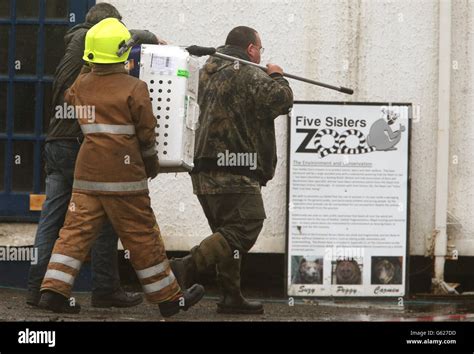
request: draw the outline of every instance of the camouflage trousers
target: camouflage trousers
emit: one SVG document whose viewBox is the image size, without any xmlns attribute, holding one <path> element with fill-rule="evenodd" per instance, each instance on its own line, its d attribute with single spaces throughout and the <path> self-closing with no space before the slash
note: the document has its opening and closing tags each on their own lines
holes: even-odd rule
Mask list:
<svg viewBox="0 0 474 354">
<path fill-rule="evenodd" d="M 230 193 L 228 194 L 201 194 L 197 195 L 211 229 L 213 233 L 219 233 L 225 238 L 232 250 L 236 250 L 246 253 L 253 247 L 262 229 L 264 220 L 266 217 L 264 206 L 261 194 L 246 194 Z"/>
</svg>

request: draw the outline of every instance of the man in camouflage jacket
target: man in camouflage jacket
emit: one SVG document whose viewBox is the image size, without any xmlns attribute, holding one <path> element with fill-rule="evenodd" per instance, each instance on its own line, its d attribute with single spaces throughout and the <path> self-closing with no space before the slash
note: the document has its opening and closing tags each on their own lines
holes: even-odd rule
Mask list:
<svg viewBox="0 0 474 354">
<path fill-rule="evenodd" d="M 274 119 L 288 113 L 293 103 L 293 95 L 289 84 L 283 77 L 281 67 L 268 63 L 266 72 L 255 67 L 217 58 L 211 57 L 200 72 L 199 95 L 200 115 L 195 147 L 195 167 L 191 174 L 194 192 L 198 197 L 213 234 L 202 241 L 200 245 L 193 248 L 189 256 L 171 261 L 173 269 L 184 286 L 194 282 L 194 276 L 211 266 L 216 266 L 218 283 L 223 295 L 216 310 L 221 313 L 235 313 L 258 314 L 263 313 L 262 303 L 247 301 L 240 292 L 240 273 L 241 255 L 249 251 L 255 243 L 266 217 L 260 188 L 273 178 L 277 161 Z M 251 28 L 241 26 L 233 29 L 228 35 L 225 46 L 218 48 L 218 52 L 258 63 L 263 50 L 259 34 Z"/>
</svg>

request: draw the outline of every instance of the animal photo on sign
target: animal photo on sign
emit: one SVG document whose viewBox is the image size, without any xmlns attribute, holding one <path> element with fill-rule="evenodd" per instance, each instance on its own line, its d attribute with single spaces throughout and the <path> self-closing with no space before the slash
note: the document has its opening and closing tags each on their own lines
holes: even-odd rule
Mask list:
<svg viewBox="0 0 474 354">
<path fill-rule="evenodd" d="M 402 284 L 402 263 L 403 257 L 372 257 L 371 267 L 371 284 Z"/>
<path fill-rule="evenodd" d="M 361 258 L 354 258 L 349 260 L 338 260 L 332 262 L 332 284 L 358 285 L 362 284 L 362 269 L 363 267 Z"/>
<path fill-rule="evenodd" d="M 292 284 L 322 284 L 323 280 L 323 257 L 307 256 L 292 256 Z"/>
</svg>

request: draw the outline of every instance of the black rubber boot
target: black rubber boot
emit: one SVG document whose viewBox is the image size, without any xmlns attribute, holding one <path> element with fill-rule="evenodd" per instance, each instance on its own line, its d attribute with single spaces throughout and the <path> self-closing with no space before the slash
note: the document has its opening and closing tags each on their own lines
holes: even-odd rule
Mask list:
<svg viewBox="0 0 474 354">
<path fill-rule="evenodd" d="M 215 233 L 204 239 L 199 245 L 192 248 L 189 255 L 182 258 L 175 258 L 170 261 L 170 266 L 181 288 L 185 289 L 196 283 L 198 274 L 215 265 L 219 262 L 222 257 L 227 257 L 231 251 L 227 242 L 223 236 L 219 233 Z"/>
<path fill-rule="evenodd" d="M 195 284 L 183 292 L 182 296 L 176 301 L 169 301 L 160 303 L 159 307 L 161 315 L 166 318 L 170 317 L 176 314 L 181 310 L 186 311 L 191 307 L 196 304 L 201 300 L 204 295 L 205 290 L 203 286 L 199 284 Z"/>
<path fill-rule="evenodd" d="M 240 274 L 241 258 L 235 259 L 232 257 L 222 260 L 217 266 L 217 280 L 222 293 L 221 299 L 217 304 L 217 313 L 236 314 L 264 314 L 264 309 L 262 303 L 255 301 L 249 301 L 242 296 L 240 285 Z"/>
<path fill-rule="evenodd" d="M 76 303 L 73 307 L 68 298 L 58 293 L 51 291 L 46 290 L 41 293 L 41 298 L 38 305 L 39 308 L 51 311 L 55 313 L 77 314 L 81 311 L 81 306 Z"/>
<path fill-rule="evenodd" d="M 26 303 L 31 306 L 36 307 L 38 307 L 39 302 L 41 298 L 41 293 L 38 291 L 29 290 L 26 299 Z"/>
<path fill-rule="evenodd" d="M 109 307 L 125 308 L 137 306 L 143 302 L 143 298 L 140 294 L 134 293 L 129 293 L 125 292 L 121 287 L 117 291 L 111 294 L 102 295 L 92 294 L 91 303 L 92 307 L 101 308 L 111 308 Z"/>
<path fill-rule="evenodd" d="M 191 285 L 196 283 L 197 273 L 198 273 L 196 265 L 193 259 L 192 255 L 188 255 L 182 258 L 175 258 L 171 259 L 169 263 L 173 273 L 177 279 L 178 283 L 182 289 L 188 289 Z"/>
</svg>

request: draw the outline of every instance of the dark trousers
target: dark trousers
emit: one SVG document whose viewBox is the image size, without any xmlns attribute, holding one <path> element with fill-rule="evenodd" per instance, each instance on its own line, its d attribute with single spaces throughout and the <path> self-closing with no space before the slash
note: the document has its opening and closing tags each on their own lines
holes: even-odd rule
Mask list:
<svg viewBox="0 0 474 354">
<path fill-rule="evenodd" d="M 53 248 L 64 222 L 71 197 L 75 162 L 80 146 L 77 141 L 54 141 L 46 143 L 44 154 L 46 165 L 46 199 L 43 206 L 36 234 L 34 247 L 38 249 L 38 264 L 31 265 L 28 278 L 28 291 L 33 295 L 38 294 L 46 271 Z M 111 225 L 108 221 L 103 227 L 97 239 L 92 248 L 92 292 L 98 295 L 111 293 L 120 288 L 120 281 L 118 271 L 117 246 L 118 238 Z"/>
<path fill-rule="evenodd" d="M 253 247 L 263 226 L 264 219 L 266 218 L 264 206 L 261 194 L 200 194 L 198 198 L 213 233 L 219 232 L 225 238 L 232 250 L 236 250 L 246 253 Z"/>
</svg>

